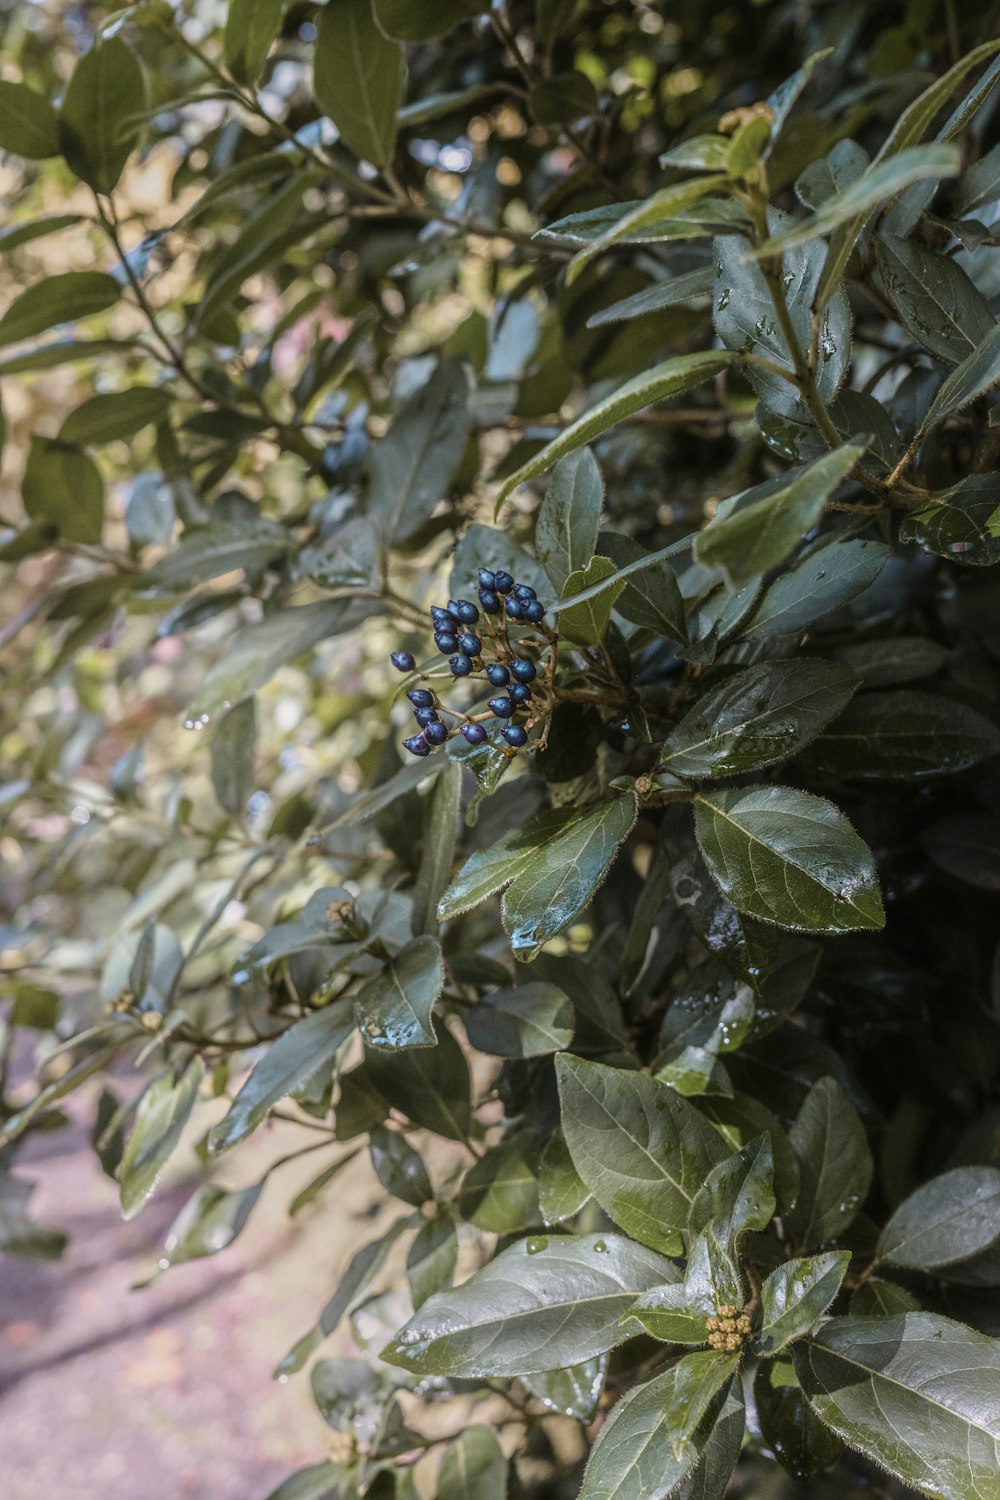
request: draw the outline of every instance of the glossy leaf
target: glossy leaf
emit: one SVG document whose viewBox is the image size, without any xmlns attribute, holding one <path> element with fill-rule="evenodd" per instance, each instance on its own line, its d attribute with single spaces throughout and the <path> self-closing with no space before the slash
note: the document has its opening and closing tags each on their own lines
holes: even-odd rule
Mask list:
<svg viewBox="0 0 1000 1500">
<path fill-rule="evenodd" d="M 932 354 L 955 366 L 974 354 L 995 327 L 988 305 L 970 278 L 954 261 L 930 251 L 914 241 L 882 233 L 877 239 L 877 262 L 882 285 L 903 324 L 915 339 Z"/>
<path fill-rule="evenodd" d="M 410 1049 L 403 1055 L 393 1051 L 378 1049 L 367 1053 L 367 1068 L 371 1081 L 392 1104 L 415 1123 L 448 1139 L 465 1141 L 471 1124 L 470 1085 L 468 1067 L 460 1047 L 441 1022 L 434 1024 L 437 1045 Z"/>
<path fill-rule="evenodd" d="M 372 1163 L 377 1176 L 387 1191 L 415 1207 L 419 1207 L 433 1198 L 433 1191 L 423 1159 L 402 1133 L 380 1125 L 369 1133 Z"/>
<path fill-rule="evenodd" d="M 708 266 L 662 281 L 618 301 L 590 316 L 587 322 L 588 329 L 647 316 L 668 308 L 710 296 L 714 286 L 714 271 Z"/>
<path fill-rule="evenodd" d="M 767 589 L 749 624 L 741 633 L 751 639 L 798 632 L 851 601 L 870 586 L 880 574 L 891 554 L 890 549 L 882 543 L 864 538 L 847 541 L 832 541 L 813 548 Z"/>
<path fill-rule="evenodd" d="M 843 777 L 864 780 L 922 780 L 959 773 L 993 756 L 1000 750 L 1000 732 L 988 718 L 959 701 L 908 688 L 857 696 L 809 747 L 804 760 L 813 769 Z"/>
<path fill-rule="evenodd" d="M 617 579 L 606 592 L 614 599 L 614 609 L 625 619 L 679 642 L 687 639 L 684 605 L 674 572 L 666 561 L 655 562 L 642 546 L 624 534 L 603 531 L 597 541 L 602 555 L 610 558 L 620 572 L 637 563 L 649 562 L 624 578 Z"/>
<path fill-rule="evenodd" d="M 535 548 L 557 594 L 561 594 L 571 574 L 585 567 L 595 552 L 604 492 L 600 471 L 589 448 L 583 448 L 558 462 L 537 515 L 535 529 Z"/>
<path fill-rule="evenodd" d="M 583 1423 L 590 1423 L 596 1414 L 606 1378 L 608 1359 L 605 1355 L 559 1370 L 535 1373 L 526 1377 L 523 1382 L 529 1391 L 549 1409 Z"/>
<path fill-rule="evenodd" d="M 428 796 L 425 809 L 421 860 L 413 895 L 413 927 L 416 932 L 433 933 L 438 929 L 436 911 L 439 900 L 448 884 L 452 871 L 461 801 L 461 771 L 458 764 L 452 763 L 445 767 Z"/>
<path fill-rule="evenodd" d="M 662 748 L 658 766 L 686 778 L 715 778 L 745 773 L 791 758 L 847 706 L 856 684 L 849 672 L 823 661 L 804 659 L 762 663 L 734 674 L 700 699 L 673 730 Z"/>
<path fill-rule="evenodd" d="M 792 1478 L 801 1482 L 807 1481 L 836 1462 L 843 1450 L 842 1442 L 816 1415 L 787 1365 L 768 1363 L 759 1364 L 754 1384 L 754 1397 L 762 1435 L 781 1465 Z"/>
<path fill-rule="evenodd" d="M 204 1064 L 195 1056 L 178 1079 L 173 1073 L 164 1074 L 149 1086 L 141 1098 L 133 1127 L 124 1150 L 120 1172 L 120 1194 L 123 1217 L 130 1219 L 140 1211 L 153 1191 L 161 1171 L 176 1146 L 196 1100 L 204 1075 Z"/>
<path fill-rule="evenodd" d="M 161 1252 L 160 1269 L 219 1253 L 235 1240 L 247 1223 L 264 1185 L 262 1181 L 242 1190 L 229 1191 L 212 1184 L 203 1184 L 188 1201 L 168 1229 Z"/>
<path fill-rule="evenodd" d="M 407 1257 L 407 1274 L 413 1307 L 417 1309 L 431 1296 L 452 1284 L 458 1253 L 458 1241 L 454 1222 L 449 1215 L 440 1213 L 437 1217 L 424 1223 L 410 1246 Z"/>
<path fill-rule="evenodd" d="M 378 28 L 373 15 L 371 0 L 343 0 L 337 5 L 324 8 L 320 14 L 315 48 L 313 85 L 316 98 L 337 127 L 346 146 L 359 157 L 383 168 L 392 159 L 397 129 L 396 112 L 402 100 L 406 75 L 401 48 Z"/>
<path fill-rule="evenodd" d="M 675 1500 L 722 1500 L 739 1459 L 746 1426 L 746 1416 L 742 1387 L 739 1379 L 734 1378 L 729 1382 L 721 1408 L 705 1440 L 696 1465 L 681 1482 L 675 1493 Z"/>
<path fill-rule="evenodd" d="M 962 479 L 950 489 L 937 493 L 931 502 L 905 516 L 900 527 L 900 541 L 914 542 L 928 552 L 963 565 L 990 566 L 1000 560 L 1000 496 L 993 476 L 974 474 Z"/>
<path fill-rule="evenodd" d="M 796 1374 L 815 1411 L 844 1441 L 922 1492 L 949 1500 L 987 1500 L 995 1486 L 1000 1452 L 1000 1412 L 994 1395 L 1000 1375 L 1000 1342 L 931 1313 L 915 1313 L 887 1318 L 836 1318 L 794 1348 Z"/>
<path fill-rule="evenodd" d="M 667 1253 L 676 1253 L 694 1198 L 710 1170 L 724 1155 L 718 1136 L 684 1098 L 644 1075 L 560 1054 L 556 1064 L 564 1135 L 577 1173 L 610 1217 L 635 1239 Z"/>
<path fill-rule="evenodd" d="M 125 164 L 139 139 L 139 128 L 135 122 L 146 106 L 145 80 L 138 60 L 120 36 L 115 35 L 98 40 L 77 62 L 64 95 L 59 116 L 60 148 L 71 170 L 98 193 L 109 194 L 117 184 Z"/>
<path fill-rule="evenodd" d="M 992 387 L 1000 378 L 1000 326 L 993 326 L 977 346 L 949 375 L 939 388 L 925 419 L 924 427 L 928 428 L 960 410 Z"/>
<path fill-rule="evenodd" d="M 540 1222 L 537 1158 L 528 1136 L 519 1136 L 492 1147 L 470 1168 L 463 1179 L 458 1199 L 461 1218 L 484 1231 L 506 1234 L 537 1226 Z"/>
<path fill-rule="evenodd" d="M 864 1130 L 855 1109 L 834 1078 L 822 1078 L 809 1092 L 788 1135 L 799 1161 L 800 1190 L 797 1202 L 786 1217 L 789 1233 L 802 1248 L 813 1248 L 843 1232 L 857 1216 L 871 1184 L 873 1165 Z"/>
<path fill-rule="evenodd" d="M 0 320 L 0 344 L 19 342 L 60 325 L 70 323 L 106 310 L 118 301 L 121 295 L 121 288 L 112 277 L 98 271 L 69 271 L 54 275 L 27 287 L 8 307 Z"/>
<path fill-rule="evenodd" d="M 557 1225 L 578 1214 L 591 1199 L 590 1191 L 577 1172 L 564 1136 L 560 1130 L 549 1139 L 542 1153 L 539 1172 L 539 1203 L 543 1221 L 550 1226 Z"/>
<path fill-rule="evenodd" d="M 562 1050 L 571 1043 L 574 1026 L 574 1012 L 568 997 L 558 986 L 542 981 L 528 982 L 515 988 L 494 991 L 465 1012 L 465 1024 L 470 1043 L 479 1051 L 496 1056 L 519 1058 L 538 1056 Z"/>
<path fill-rule="evenodd" d="M 885 918 L 871 854 L 842 813 L 823 799 L 790 788 L 771 786 L 699 793 L 695 801 L 696 832 L 710 872 L 724 894 L 739 911 L 789 929 L 831 933 L 881 928 Z"/>
<path fill-rule="evenodd" d="M 547 809 L 530 819 L 521 827 L 510 830 L 484 849 L 475 851 L 462 867 L 439 901 L 438 916 L 443 921 L 472 909 L 489 896 L 501 890 L 525 868 L 537 850 L 565 831 L 571 830 L 579 815 L 572 808 Z"/>
<path fill-rule="evenodd" d="M 439 501 L 445 497 L 466 445 L 469 425 L 467 379 L 461 362 L 451 360 L 440 362 L 430 379 L 405 402 L 395 416 L 386 435 L 374 447 L 368 503 L 370 512 L 384 531 L 397 542 L 405 541 L 422 527 Z"/>
<path fill-rule="evenodd" d="M 598 254 L 618 243 L 629 242 L 636 234 L 654 226 L 657 230 L 709 194 L 728 185 L 728 173 L 722 172 L 672 184 L 655 192 L 647 199 L 632 207 L 576 254 L 567 270 L 567 284 L 571 284 Z"/>
<path fill-rule="evenodd" d="M 565 581 L 563 593 L 565 599 L 571 599 L 601 583 L 607 585 L 602 590 L 582 603 L 564 604 L 559 616 L 559 628 L 561 635 L 574 644 L 595 645 L 603 640 L 608 628 L 611 612 L 618 594 L 624 585 L 617 581 L 615 564 L 609 559 L 595 555 L 587 565 L 570 573 Z"/>
<path fill-rule="evenodd" d="M 708 1231 L 730 1252 L 734 1252 L 742 1235 L 751 1230 L 765 1231 L 775 1211 L 776 1203 L 773 1186 L 774 1164 L 770 1139 L 765 1135 L 714 1167 L 692 1201 L 689 1212 L 688 1227 L 693 1236 Z"/>
<path fill-rule="evenodd" d="M 504 1500 L 507 1484 L 507 1461 L 492 1429 L 481 1423 L 469 1427 L 444 1451 L 436 1485 L 436 1495 L 442 1500 Z"/>
<path fill-rule="evenodd" d="M 759 1354 L 770 1356 L 778 1353 L 789 1343 L 807 1333 L 826 1312 L 839 1290 L 850 1263 L 850 1252 L 833 1252 L 785 1262 L 766 1278 L 761 1291 L 761 1326 L 754 1339 L 754 1348 Z"/>
<path fill-rule="evenodd" d="M 896 1209 L 881 1232 L 877 1248 L 878 1257 L 898 1266 L 931 1271 L 974 1257 L 1000 1240 L 1000 1170 L 990 1166 L 968 1166 L 956 1168 L 932 1179 L 907 1197 Z"/>
<path fill-rule="evenodd" d="M 430 1298 L 381 1355 L 389 1362 L 421 1374 L 512 1377 L 583 1362 L 619 1345 L 628 1336 L 619 1321 L 642 1290 L 676 1276 L 670 1262 L 616 1234 L 581 1236 L 533 1235 L 502 1252 L 458 1288 Z"/>
</svg>

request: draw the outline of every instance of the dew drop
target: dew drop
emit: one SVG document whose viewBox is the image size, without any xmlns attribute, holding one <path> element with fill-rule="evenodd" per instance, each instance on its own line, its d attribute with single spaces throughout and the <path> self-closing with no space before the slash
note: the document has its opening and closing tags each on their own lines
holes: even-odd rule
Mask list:
<svg viewBox="0 0 1000 1500">
<path fill-rule="evenodd" d="M 529 1255 L 535 1255 L 547 1249 L 548 1244 L 548 1240 L 547 1236 L 530 1236 L 526 1242 L 526 1250 Z"/>
</svg>

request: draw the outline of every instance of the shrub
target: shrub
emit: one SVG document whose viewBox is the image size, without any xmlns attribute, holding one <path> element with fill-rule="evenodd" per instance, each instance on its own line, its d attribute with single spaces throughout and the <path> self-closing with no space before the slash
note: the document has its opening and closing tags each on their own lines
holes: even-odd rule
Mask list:
<svg viewBox="0 0 1000 1500">
<path fill-rule="evenodd" d="M 486 5 L 473 0 L 233 1 L 220 29 L 149 0 L 104 23 L 62 82 L 71 33 L 40 16 L 11 35 L 0 97 L 0 146 L 18 156 L 22 207 L 0 238 L 11 297 L 0 327 L 14 453 L 33 431 L 3 550 L 18 653 L 5 690 L 11 964 L 6 1049 L 34 1047 L 38 1087 L 7 1084 L 0 1239 L 13 1253 L 58 1254 L 61 1236 L 29 1223 L 13 1152 L 85 1081 L 101 1082 L 94 1142 L 130 1216 L 146 1201 L 194 1110 L 206 1164 L 236 1149 L 246 1189 L 200 1184 L 167 1237 L 161 1269 L 226 1248 L 288 1158 L 272 1161 L 268 1119 L 293 1118 L 322 1170 L 291 1206 L 322 1214 L 354 1141 L 398 1211 L 356 1254 L 278 1369 L 303 1370 L 336 1437 L 329 1461 L 298 1472 L 275 1495 L 709 1497 L 774 1494 L 775 1466 L 836 1496 L 870 1484 L 957 1500 L 998 1492 L 1000 1174 L 996 979 L 998 443 L 996 43 L 979 7 L 739 6 L 671 8 L 582 0 Z M 354 1321 L 356 1358 L 313 1358 L 346 1318 Z M 459 1425 L 421 1426 L 431 1403 L 452 1403 Z"/>
</svg>

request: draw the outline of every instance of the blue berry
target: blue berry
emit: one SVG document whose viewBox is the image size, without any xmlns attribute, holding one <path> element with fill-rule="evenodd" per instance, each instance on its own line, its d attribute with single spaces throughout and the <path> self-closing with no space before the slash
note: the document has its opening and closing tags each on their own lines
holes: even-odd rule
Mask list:
<svg viewBox="0 0 1000 1500">
<path fill-rule="evenodd" d="M 450 610 L 437 606 L 431 606 L 430 612 L 430 616 L 435 628 L 452 627 L 456 627 L 458 623 L 457 618 L 452 614 Z"/>
<path fill-rule="evenodd" d="M 508 597 L 505 601 L 506 614 L 508 618 L 518 620 L 522 618 L 523 614 L 523 606 L 520 600 L 515 597 Z"/>
<path fill-rule="evenodd" d="M 418 725 L 422 728 L 438 720 L 438 715 L 436 710 L 432 707 L 422 707 L 414 709 L 414 717 Z"/>
<path fill-rule="evenodd" d="M 432 707 L 434 702 L 433 694 L 429 690 L 421 688 L 413 688 L 408 690 L 405 695 L 415 708 L 423 708 Z"/>
<path fill-rule="evenodd" d="M 496 575 L 494 571 L 484 567 L 480 567 L 478 571 L 478 582 L 481 589 L 493 590 L 496 582 Z"/>
<path fill-rule="evenodd" d="M 456 677 L 464 677 L 469 675 L 472 670 L 472 662 L 469 656 L 464 654 L 459 653 L 449 657 L 449 667 L 452 673 Z"/>
<path fill-rule="evenodd" d="M 514 724 L 502 726 L 501 734 L 508 744 L 515 748 L 523 747 L 527 742 L 527 733 L 522 726 Z"/>
<path fill-rule="evenodd" d="M 522 603 L 522 615 L 525 620 L 534 623 L 538 623 L 544 618 L 545 610 L 541 603 L 536 600 L 529 600 Z"/>
<path fill-rule="evenodd" d="M 508 689 L 508 693 L 510 697 L 516 704 L 521 705 L 530 701 L 532 694 L 530 687 L 523 683 L 515 682 Z"/>
<path fill-rule="evenodd" d="M 430 755 L 431 747 L 422 734 L 408 738 L 403 741 L 404 748 L 414 755 L 421 757 Z"/>
<path fill-rule="evenodd" d="M 514 595 L 523 602 L 536 599 L 536 592 L 531 586 L 521 583 L 515 583 L 513 590 Z"/>
<path fill-rule="evenodd" d="M 471 657 L 476 657 L 480 655 L 482 650 L 482 643 L 480 637 L 473 633 L 467 632 L 458 636 L 458 647 L 461 652 Z"/>
<path fill-rule="evenodd" d="M 447 606 L 448 611 L 450 612 L 456 621 L 460 620 L 459 612 L 461 605 L 464 601 L 453 599 L 449 599 Z"/>
<path fill-rule="evenodd" d="M 469 744 L 476 745 L 483 743 L 487 737 L 485 728 L 481 724 L 473 723 L 467 723 L 462 726 L 461 732 Z"/>
<path fill-rule="evenodd" d="M 475 605 L 466 599 L 457 600 L 454 612 L 459 622 L 467 625 L 475 623 L 479 617 L 479 611 Z"/>
<path fill-rule="evenodd" d="M 529 660 L 525 658 L 515 658 L 510 665 L 512 674 L 520 683 L 528 683 L 535 679 L 537 672 L 535 665 Z"/>
<path fill-rule="evenodd" d="M 489 614 L 499 614 L 501 606 L 499 594 L 493 590 L 485 589 L 481 589 L 479 594 L 480 602 L 483 610 Z"/>
<path fill-rule="evenodd" d="M 509 594 L 513 588 L 514 584 L 514 578 L 507 572 L 499 569 L 495 574 L 494 586 L 497 592 L 501 594 Z"/>
<path fill-rule="evenodd" d="M 408 652 L 402 651 L 398 651 L 391 654 L 390 659 L 393 666 L 400 672 L 407 672 L 412 671 L 415 667 L 415 658 Z"/>
<path fill-rule="evenodd" d="M 458 638 L 454 633 L 442 631 L 435 635 L 435 643 L 439 651 L 443 654 L 449 654 L 457 650 L 458 646 Z"/>
<path fill-rule="evenodd" d="M 516 706 L 508 696 L 497 696 L 489 699 L 488 706 L 496 717 L 506 719 L 513 716 Z"/>
<path fill-rule="evenodd" d="M 425 727 L 424 734 L 427 741 L 433 745 L 439 745 L 444 743 L 448 737 L 448 730 L 445 724 L 438 721 L 429 724 Z"/>
<path fill-rule="evenodd" d="M 487 679 L 493 686 L 500 687 L 506 686 L 510 680 L 510 673 L 507 667 L 500 663 L 495 663 L 487 667 L 486 672 Z"/>
</svg>

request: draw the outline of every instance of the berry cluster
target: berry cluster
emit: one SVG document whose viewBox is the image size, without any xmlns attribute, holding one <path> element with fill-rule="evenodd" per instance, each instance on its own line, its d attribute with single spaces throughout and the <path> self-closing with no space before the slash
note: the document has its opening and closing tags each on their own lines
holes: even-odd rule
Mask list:
<svg viewBox="0 0 1000 1500">
<path fill-rule="evenodd" d="M 544 646 L 544 640 L 524 637 L 512 644 L 510 628 L 538 626 L 551 640 L 551 633 L 543 623 L 545 611 L 531 586 L 517 582 L 507 571 L 479 568 L 479 607 L 465 599 L 449 600 L 447 606 L 431 606 L 430 615 L 437 649 L 448 658 L 448 675 L 457 680 L 469 679 L 485 688 L 502 689 L 489 699 L 486 711 L 460 714 L 443 706 L 434 690 L 417 686 L 406 690 L 421 732 L 403 741 L 406 750 L 422 757 L 460 732 L 471 746 L 487 741 L 486 721 L 500 721 L 500 734 L 512 753 L 528 744 L 528 731 L 537 718 L 533 683 L 539 674 L 536 662 L 523 651 Z M 401 672 L 414 672 L 416 664 L 410 652 L 392 652 L 391 663 Z M 451 728 L 440 719 L 442 714 L 458 722 Z M 422 674 L 427 681 L 440 674 Z"/>
<path fill-rule="evenodd" d="M 708 1343 L 711 1348 L 731 1352 L 735 1352 L 742 1348 L 745 1338 L 751 1331 L 751 1322 L 749 1317 L 734 1306 L 723 1304 L 717 1308 L 717 1316 L 706 1319 L 706 1328 L 708 1332 Z"/>
</svg>

